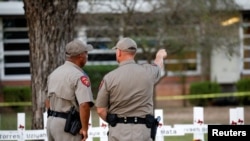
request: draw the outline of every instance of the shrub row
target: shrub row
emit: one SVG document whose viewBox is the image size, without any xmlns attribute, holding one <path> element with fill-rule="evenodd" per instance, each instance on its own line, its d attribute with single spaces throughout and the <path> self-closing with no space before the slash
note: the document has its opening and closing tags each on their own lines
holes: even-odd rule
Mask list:
<svg viewBox="0 0 250 141">
<path fill-rule="evenodd" d="M 215 82 L 210 82 L 206 81 L 208 82 L 196 82 L 191 84 L 190 89 L 190 94 L 193 95 L 207 94 L 216 93 L 221 93 L 221 88 L 219 84 Z M 200 99 L 196 98 L 198 99 L 190 99 L 190 103 L 193 105 L 198 106 L 206 106 L 211 104 L 212 103 L 212 99 L 210 98 L 206 98 L 206 99 L 204 98 Z"/>
<path fill-rule="evenodd" d="M 223 95 L 223 93 L 220 84 L 216 83 L 218 82 L 213 82 L 207 81 L 205 82 L 196 82 L 191 84 L 190 86 L 190 90 L 189 94 L 191 95 L 210 94 L 214 94 Z M 225 102 L 222 104 L 223 103 L 218 103 L 216 104 L 223 105 L 227 105 L 225 100 L 230 99 L 228 98 L 223 98 L 223 96 L 219 96 L 219 98 L 205 98 L 190 99 L 189 102 L 193 105 L 197 106 L 201 106 L 214 105 L 215 102 L 220 100 L 220 102 Z M 250 78 L 243 78 L 236 82 L 235 86 L 236 88 L 236 92 L 250 92 L 250 88 L 249 86 L 250 82 Z M 239 96 L 233 98 L 236 100 L 236 104 L 241 105 L 249 105 L 250 103 L 250 97 L 248 96 Z"/>
<path fill-rule="evenodd" d="M 5 102 L 30 102 L 31 100 L 31 91 L 30 87 L 26 86 L 21 86 L 23 87 L 3 87 L 3 98 Z M 27 108 L 29 107 L 19 106 L 11 106 L 11 108 L 17 112 L 19 111 L 23 111 L 26 107 Z"/>
</svg>

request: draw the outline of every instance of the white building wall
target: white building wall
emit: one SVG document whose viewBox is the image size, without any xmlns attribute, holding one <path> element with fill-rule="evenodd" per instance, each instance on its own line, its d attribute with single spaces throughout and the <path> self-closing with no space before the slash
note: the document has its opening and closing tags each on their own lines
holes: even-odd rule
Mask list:
<svg viewBox="0 0 250 141">
<path fill-rule="evenodd" d="M 244 10 L 249 10 L 250 8 L 250 1 L 248 0 L 235 0 L 236 3 L 240 6 L 242 6 L 240 7 Z"/>
<path fill-rule="evenodd" d="M 241 57 L 239 54 L 235 54 L 231 56 L 229 56 L 222 50 L 213 51 L 213 55 L 211 57 L 211 81 L 217 82 L 223 84 L 228 84 L 237 82 L 240 78 L 241 66 L 242 60 L 241 62 Z"/>
</svg>

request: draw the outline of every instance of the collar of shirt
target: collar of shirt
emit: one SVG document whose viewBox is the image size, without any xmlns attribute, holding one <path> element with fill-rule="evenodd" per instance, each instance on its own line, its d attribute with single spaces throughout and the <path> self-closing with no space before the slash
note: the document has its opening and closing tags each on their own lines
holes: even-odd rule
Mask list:
<svg viewBox="0 0 250 141">
<path fill-rule="evenodd" d="M 135 61 L 133 60 L 126 60 L 128 61 L 124 61 L 119 64 L 119 66 L 122 66 L 128 64 L 135 64 Z"/>
<path fill-rule="evenodd" d="M 84 73 L 83 69 L 78 66 L 75 64 L 69 61 L 65 61 L 65 65 L 73 66 L 74 67 L 80 71 Z"/>
</svg>

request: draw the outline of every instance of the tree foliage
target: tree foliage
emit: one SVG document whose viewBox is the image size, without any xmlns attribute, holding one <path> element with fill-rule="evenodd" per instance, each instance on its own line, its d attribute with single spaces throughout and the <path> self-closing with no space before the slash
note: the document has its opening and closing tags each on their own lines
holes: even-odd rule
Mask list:
<svg viewBox="0 0 250 141">
<path fill-rule="evenodd" d="M 234 17 L 240 18 L 239 7 L 235 4 L 233 0 L 207 0 L 203 1 L 197 0 L 136 0 L 87 0 L 92 7 L 90 8 L 90 12 L 85 14 L 84 17 L 87 24 L 98 29 L 95 35 L 101 37 L 99 36 L 111 37 L 112 41 L 118 41 L 117 37 L 124 36 L 130 36 L 137 40 L 146 60 L 151 61 L 154 57 L 155 51 L 160 48 L 165 48 L 168 52 L 168 56 L 175 55 L 181 60 L 187 59 L 183 55 L 189 50 L 195 50 L 200 53 L 202 58 L 201 62 L 203 65 L 202 74 L 205 78 L 210 72 L 210 63 L 211 51 L 221 49 L 231 55 L 235 53 L 235 48 L 239 41 L 238 36 L 238 24 L 234 24 L 229 26 L 222 26 L 222 22 L 231 18 Z M 106 32 L 101 32 L 104 27 Z"/>
</svg>

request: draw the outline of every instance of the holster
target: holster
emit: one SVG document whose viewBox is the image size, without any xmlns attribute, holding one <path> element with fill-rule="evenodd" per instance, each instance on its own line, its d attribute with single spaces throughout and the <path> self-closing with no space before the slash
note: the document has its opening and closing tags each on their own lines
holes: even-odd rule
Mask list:
<svg viewBox="0 0 250 141">
<path fill-rule="evenodd" d="M 64 129 L 64 131 L 72 134 L 73 135 L 77 135 L 75 134 L 79 133 L 80 130 L 82 126 L 81 124 L 79 112 L 77 112 L 74 106 L 72 107 L 71 108 L 68 114 L 68 117 L 67 117 Z"/>
<path fill-rule="evenodd" d="M 116 114 L 112 114 L 108 113 L 107 116 L 107 122 L 113 127 L 115 127 L 118 121 L 118 116 Z"/>
<path fill-rule="evenodd" d="M 156 118 L 155 119 L 153 115 L 146 115 L 146 126 L 149 128 L 151 128 L 151 134 L 150 135 L 153 141 L 155 141 L 156 134 L 157 132 L 157 128 L 159 124 L 160 118 L 159 116 Z"/>
</svg>

